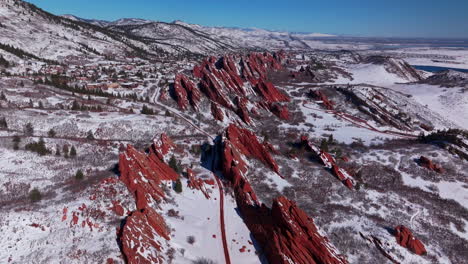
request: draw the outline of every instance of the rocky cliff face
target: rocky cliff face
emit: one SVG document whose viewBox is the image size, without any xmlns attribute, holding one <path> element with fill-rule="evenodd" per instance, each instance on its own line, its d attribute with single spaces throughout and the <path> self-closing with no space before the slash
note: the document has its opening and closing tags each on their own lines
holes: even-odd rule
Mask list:
<svg viewBox="0 0 468 264">
<path fill-rule="evenodd" d="M 259 202 L 255 193 L 246 177 L 248 168 L 242 157 L 256 158 L 260 160 L 271 169 L 278 172 L 278 167 L 264 146 L 259 144 L 255 134 L 231 124 L 226 131 L 222 145 L 223 150 L 221 161 L 223 174 L 230 182 L 234 190 L 237 204 L 244 221 L 254 237 L 261 246 L 270 263 L 301 263 L 305 264 L 322 263 L 348 263 L 346 258 L 338 254 L 325 236 L 321 235 L 311 218 L 293 202 L 284 197 L 279 197 L 274 200 L 271 208 Z"/>
<path fill-rule="evenodd" d="M 210 57 L 204 60 L 193 68 L 192 75 L 189 77 L 183 74 L 178 74 L 175 79 L 173 93 L 180 109 L 185 110 L 190 106 L 197 111 L 203 94 L 211 103 L 213 117 L 218 120 L 223 120 L 220 108 L 221 107 L 238 115 L 241 120 L 248 124 L 252 122 L 250 115 L 255 111 L 253 105 L 271 112 L 275 115 L 282 119 L 289 119 L 289 113 L 286 106 L 281 104 L 290 101 L 289 97 L 277 89 L 272 83 L 268 81 L 268 73 L 282 68 L 282 63 L 286 57 L 286 53 L 280 52 L 275 54 L 265 53 L 253 53 L 244 56 L 226 55 L 218 59 L 214 57 Z M 254 98 L 261 97 L 260 101 Z"/>
<path fill-rule="evenodd" d="M 427 253 L 425 247 L 420 240 L 413 236 L 412 232 L 407 228 L 404 226 L 397 226 L 395 229 L 395 236 L 397 240 L 398 244 L 399 244 L 404 247 L 407 248 L 414 253 L 418 255 L 422 255 Z"/>
<path fill-rule="evenodd" d="M 155 141 L 148 154 L 143 153 L 137 150 L 133 146 L 128 145 L 125 151 L 120 154 L 119 165 L 119 169 L 121 174 L 120 179 L 124 182 L 128 189 L 134 196 L 137 209 L 129 214 L 119 234 L 119 240 L 122 245 L 121 250 L 128 263 L 164 263 L 162 258 L 159 253 L 161 250 L 161 240 L 170 240 L 169 231 L 167 228 L 163 217 L 156 212 L 150 205 L 161 200 L 164 196 L 164 192 L 161 187 L 162 181 L 174 181 L 178 179 L 178 174 L 161 160 L 168 151 L 174 146 L 171 140 L 163 133 L 160 139 Z"/>
</svg>

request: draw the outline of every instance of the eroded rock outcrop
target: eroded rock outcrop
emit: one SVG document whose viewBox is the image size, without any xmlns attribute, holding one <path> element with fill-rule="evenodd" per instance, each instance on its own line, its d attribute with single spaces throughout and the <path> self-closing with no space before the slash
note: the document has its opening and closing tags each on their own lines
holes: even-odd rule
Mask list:
<svg viewBox="0 0 468 264">
<path fill-rule="evenodd" d="M 165 225 L 164 219 L 151 208 L 145 208 L 145 209 L 134 211 L 127 219 L 120 236 L 120 240 L 122 244 L 122 252 L 126 259 L 127 263 L 133 264 L 150 263 L 164 263 L 164 259 L 162 258 L 160 252 L 162 247 L 158 238 L 163 238 L 167 240 L 170 240 L 168 229 Z"/>
<path fill-rule="evenodd" d="M 279 174 L 279 168 L 276 162 L 271 155 L 268 150 L 263 144 L 259 142 L 255 134 L 251 131 L 247 129 L 241 128 L 235 125 L 231 124 L 227 129 L 225 135 L 232 145 L 241 153 L 246 156 L 250 158 L 255 158 L 259 160 L 274 171 Z"/>
<path fill-rule="evenodd" d="M 334 110 L 334 102 L 328 99 L 328 97 L 322 92 L 318 90 L 313 90 L 315 91 L 310 91 L 310 96 L 322 102 L 323 106 L 328 110 Z"/>
<path fill-rule="evenodd" d="M 164 133 L 160 139 L 153 144 L 148 154 L 139 151 L 130 145 L 120 154 L 119 161 L 120 179 L 127 187 L 130 193 L 134 195 L 137 209 L 129 214 L 124 225 L 119 233 L 119 240 L 122 246 L 122 252 L 126 259 L 127 263 L 163 263 L 164 260 L 159 253 L 161 250 L 161 241 L 170 239 L 168 230 L 163 217 L 156 212 L 150 205 L 154 202 L 160 201 L 164 196 L 164 192 L 161 186 L 162 181 L 174 181 L 178 179 L 178 174 L 158 157 L 160 155 L 164 156 L 174 144 Z M 117 214 L 124 214 L 120 208 L 116 208 Z"/>
<path fill-rule="evenodd" d="M 415 237 L 414 237 L 412 233 L 409 229 L 402 225 L 395 227 L 395 236 L 398 243 L 399 244 L 404 247 L 407 248 L 414 253 L 418 255 L 422 255 L 427 253 L 425 247 L 422 242 Z"/>
<path fill-rule="evenodd" d="M 160 139 L 155 139 L 150 147 L 150 152 L 152 155 L 156 155 L 160 160 L 163 160 L 165 155 L 169 153 L 169 151 L 175 148 L 175 145 L 171 139 L 164 133 L 163 132 L 159 138 Z"/>
<path fill-rule="evenodd" d="M 192 107 L 197 108 L 201 98 L 200 92 L 193 82 L 187 78 L 188 77 L 182 74 L 177 74 L 175 79 L 174 86 L 174 95 L 178 104 L 181 109 L 187 109 L 189 102 Z"/>
<path fill-rule="evenodd" d="M 438 165 L 434 163 L 428 158 L 424 156 L 421 156 L 419 160 L 419 163 L 421 166 L 433 171 L 437 172 L 438 173 L 444 173 L 444 169 Z"/>
<path fill-rule="evenodd" d="M 235 55 L 226 55 L 218 59 L 214 57 L 210 57 L 204 60 L 198 65 L 195 66 L 192 72 L 195 82 L 192 82 L 186 75 L 180 74 L 176 75 L 174 83 L 174 96 L 178 104 L 181 109 L 187 109 L 189 104 L 197 110 L 202 94 L 208 98 L 212 103 L 211 107 L 213 116 L 218 120 L 223 120 L 217 107 L 223 107 L 230 111 L 234 112 L 246 123 L 250 123 L 250 118 L 245 106 L 245 101 L 253 104 L 252 97 L 261 96 L 266 105 L 265 109 L 271 112 L 280 118 L 287 119 L 289 114 L 286 106 L 271 105 L 274 103 L 281 102 L 289 102 L 290 98 L 278 90 L 271 82 L 267 81 L 267 76 L 270 71 L 279 70 L 286 56 L 285 52 L 271 53 L 251 53 L 243 56 Z"/>
<path fill-rule="evenodd" d="M 348 263 L 346 258 L 336 253 L 336 249 L 330 244 L 327 238 L 320 234 L 312 219 L 293 202 L 284 197 L 275 198 L 271 209 L 260 203 L 245 175 L 248 169 L 242 156 L 255 157 L 269 164 L 268 159 L 264 157 L 264 149 L 260 147 L 255 135 L 249 131 L 232 125 L 227 129 L 222 146 L 222 154 L 221 161 L 223 174 L 233 187 L 238 208 L 243 219 L 253 236 L 261 246 L 270 264 L 283 264 L 292 263 L 305 264 L 324 263 L 341 264 Z"/>
<path fill-rule="evenodd" d="M 151 202 L 150 197 L 156 201 L 160 201 L 164 196 L 164 193 L 160 185 L 161 181 L 166 180 L 176 181 L 179 176 L 176 172 L 156 156 L 151 154 L 147 155 L 137 150 L 132 146 L 128 144 L 126 151 L 120 154 L 119 161 L 119 168 L 121 175 L 121 180 L 135 197 L 138 209 L 144 209 Z"/>
</svg>

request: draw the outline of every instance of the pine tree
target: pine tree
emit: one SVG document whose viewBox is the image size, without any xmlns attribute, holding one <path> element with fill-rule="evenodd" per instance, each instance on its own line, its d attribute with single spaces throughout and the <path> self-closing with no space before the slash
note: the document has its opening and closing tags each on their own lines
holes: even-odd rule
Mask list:
<svg viewBox="0 0 468 264">
<path fill-rule="evenodd" d="M 80 169 L 76 172 L 75 177 L 75 179 L 78 180 L 82 180 L 84 179 L 84 175 L 81 169 Z"/>
<path fill-rule="evenodd" d="M 174 185 L 174 190 L 178 193 L 182 193 L 183 189 L 182 191 L 182 183 L 180 179 L 177 179 L 177 180 Z"/>
<path fill-rule="evenodd" d="M 67 144 L 66 143 L 63 147 L 63 151 L 64 155 L 65 158 L 69 158 L 69 148 Z"/>
<path fill-rule="evenodd" d="M 29 197 L 32 202 L 37 202 L 41 200 L 42 199 L 42 195 L 38 189 L 36 188 L 35 188 L 30 192 Z"/>
<path fill-rule="evenodd" d="M 333 134 L 330 134 L 328 140 L 328 145 L 330 145 L 334 144 L 334 139 Z"/>
<path fill-rule="evenodd" d="M 34 128 L 32 124 L 30 122 L 26 124 L 24 128 L 24 134 L 27 136 L 33 136 L 34 132 Z"/>
<path fill-rule="evenodd" d="M 8 129 L 8 125 L 5 117 L 2 117 L 0 120 L 0 128 L 4 129 Z"/>
<path fill-rule="evenodd" d="M 174 156 L 171 156 L 170 160 L 169 161 L 169 165 L 175 172 L 179 173 L 180 170 L 179 169 L 177 161 Z"/>
<path fill-rule="evenodd" d="M 51 128 L 48 132 L 48 136 L 52 138 L 54 138 L 56 136 L 56 132 L 52 129 Z"/>
<path fill-rule="evenodd" d="M 73 158 L 77 156 L 77 152 L 74 146 L 72 146 L 70 150 L 70 157 Z"/>
<path fill-rule="evenodd" d="M 14 150 L 18 150 L 19 148 L 19 143 L 21 142 L 21 138 L 17 135 L 16 134 L 13 138 L 13 140 L 12 140 L 14 144 L 13 146 Z"/>
<path fill-rule="evenodd" d="M 326 139 L 322 139 L 320 146 L 320 149 L 325 152 L 328 152 L 328 141 Z"/>
<path fill-rule="evenodd" d="M 61 156 L 60 148 L 57 144 L 56 149 L 55 155 L 57 156 Z"/>
<path fill-rule="evenodd" d="M 39 109 L 43 109 L 44 107 L 42 101 L 39 101 L 39 106 L 38 104 Z"/>
<path fill-rule="evenodd" d="M 0 100 L 6 100 L 6 97 L 3 91 L 2 91 L 0 95 Z"/>
<path fill-rule="evenodd" d="M 87 139 L 90 140 L 95 140 L 95 138 L 92 131 L 90 129 L 87 133 Z"/>
</svg>

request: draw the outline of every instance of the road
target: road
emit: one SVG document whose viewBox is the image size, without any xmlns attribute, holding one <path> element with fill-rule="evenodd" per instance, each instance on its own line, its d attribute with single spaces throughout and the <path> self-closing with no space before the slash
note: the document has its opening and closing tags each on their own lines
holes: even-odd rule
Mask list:
<svg viewBox="0 0 468 264">
<path fill-rule="evenodd" d="M 227 243 L 227 238 L 225 229 L 224 210 L 224 193 L 222 185 L 222 183 L 219 179 L 219 178 L 215 176 L 219 190 L 220 196 L 220 225 L 222 238 L 223 248 L 224 248 L 225 262 L 227 264 L 231 264 L 228 246 Z"/>
</svg>

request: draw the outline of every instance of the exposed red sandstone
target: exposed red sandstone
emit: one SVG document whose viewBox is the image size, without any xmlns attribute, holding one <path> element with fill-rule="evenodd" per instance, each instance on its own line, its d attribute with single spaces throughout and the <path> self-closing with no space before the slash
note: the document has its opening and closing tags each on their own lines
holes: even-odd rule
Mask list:
<svg viewBox="0 0 468 264">
<path fill-rule="evenodd" d="M 159 253 L 161 249 L 161 245 L 157 240 L 158 236 L 170 241 L 169 234 L 163 218 L 151 208 L 146 208 L 146 209 L 134 211 L 127 219 L 122 231 L 120 238 L 122 245 L 122 252 L 126 259 L 127 263 L 133 264 L 134 263 L 164 263 L 162 258 Z"/>
<path fill-rule="evenodd" d="M 195 173 L 190 169 L 188 167 L 187 172 L 187 176 L 189 180 L 188 183 L 188 187 L 192 189 L 196 189 L 201 191 L 208 200 L 210 197 L 208 190 L 205 184 L 213 185 L 215 183 L 210 181 L 208 182 L 202 179 L 196 177 Z"/>
<path fill-rule="evenodd" d="M 259 142 L 255 134 L 251 131 L 247 129 L 240 128 L 235 125 L 231 124 L 227 129 L 225 134 L 227 139 L 232 143 L 239 152 L 246 156 L 250 158 L 256 158 L 269 167 L 274 171 L 279 174 L 279 168 L 276 162 L 272 157 L 268 150 L 264 145 Z"/>
<path fill-rule="evenodd" d="M 310 92 L 311 96 L 316 99 L 322 101 L 322 103 L 326 109 L 330 110 L 334 110 L 334 102 L 328 99 L 328 98 L 325 94 L 318 90 L 316 90 Z"/>
<path fill-rule="evenodd" d="M 421 156 L 419 160 L 419 162 L 421 166 L 433 171 L 437 172 L 438 173 L 444 173 L 444 169 L 438 165 L 434 163 L 429 159 L 427 157 Z"/>
<path fill-rule="evenodd" d="M 171 149 L 175 148 L 175 145 L 171 139 L 164 133 L 162 133 L 159 139 L 155 139 L 152 144 L 150 148 L 150 153 L 157 156 L 159 159 L 163 160 L 165 155 L 168 154 Z"/>
<path fill-rule="evenodd" d="M 225 139 L 223 143 L 222 168 L 223 174 L 231 183 L 234 189 L 237 205 L 244 221 L 254 237 L 261 246 L 269 262 L 273 264 L 300 263 L 307 264 L 324 263 L 341 264 L 348 263 L 345 257 L 337 254 L 335 248 L 329 243 L 328 239 L 320 234 L 312 219 L 293 202 L 284 197 L 280 197 L 274 200 L 273 205 L 271 209 L 259 202 L 250 184 L 244 176 L 247 171 L 246 163 L 242 160 L 242 155 L 249 157 L 256 157 L 259 153 L 255 153 L 255 149 L 260 149 L 256 144 L 255 134 L 232 125 L 227 129 Z"/>
<path fill-rule="evenodd" d="M 213 117 L 217 120 L 222 122 L 224 119 L 224 115 L 221 109 L 215 102 L 211 102 L 211 112 Z"/>
<path fill-rule="evenodd" d="M 425 247 L 421 241 L 414 237 L 412 233 L 409 229 L 402 225 L 395 227 L 395 236 L 398 243 L 399 244 L 404 247 L 407 248 L 414 253 L 418 255 L 422 255 L 427 253 Z"/>
<path fill-rule="evenodd" d="M 290 118 L 290 117 L 289 113 L 288 108 L 286 105 L 272 104 L 270 108 L 271 112 L 279 118 L 285 120 L 289 120 Z"/>
<path fill-rule="evenodd" d="M 127 263 L 163 263 L 164 259 L 160 255 L 161 245 L 156 238 L 160 238 L 170 240 L 169 233 L 162 216 L 148 205 L 153 201 L 159 201 L 164 197 L 164 193 L 160 186 L 162 181 L 174 181 L 179 177 L 175 171 L 167 165 L 155 154 L 160 152 L 161 156 L 174 146 L 171 140 L 163 133 L 159 142 L 154 144 L 150 149 L 150 153 L 146 154 L 137 150 L 132 146 L 128 144 L 125 151 L 120 154 L 119 161 L 119 168 L 121 175 L 120 179 L 134 196 L 136 202 L 137 210 L 133 212 L 127 217 L 126 222 L 119 235 L 119 238 L 122 245 L 122 252 L 126 259 Z M 119 214 L 123 214 L 123 208 L 119 209 L 115 202 L 114 205 L 115 211 Z"/>
<path fill-rule="evenodd" d="M 284 51 L 272 54 L 268 53 L 253 53 L 243 56 L 226 55 L 218 59 L 214 57 L 209 57 L 194 67 L 192 73 L 195 80 L 199 84 L 194 84 L 188 77 L 182 74 L 176 75 L 174 86 L 175 98 L 180 108 L 186 109 L 190 103 L 196 110 L 201 99 L 202 92 L 211 102 L 237 113 L 244 122 L 249 123 L 250 118 L 245 107 L 244 99 L 237 100 L 242 103 L 241 106 L 234 107 L 231 100 L 235 98 L 246 98 L 255 93 L 265 99 L 265 109 L 271 112 L 280 118 L 285 119 L 289 119 L 289 113 L 286 106 L 272 105 L 272 103 L 279 102 L 287 102 L 290 100 L 288 96 L 279 91 L 272 83 L 266 81 L 268 72 L 281 69 L 283 63 L 286 57 Z M 217 108 L 211 105 L 213 116 L 218 120 L 223 120 Z M 249 85 L 245 85 L 246 81 Z"/>
<path fill-rule="evenodd" d="M 130 192 L 135 196 L 138 209 L 144 209 L 150 201 L 150 197 L 157 201 L 164 197 L 164 193 L 160 186 L 161 180 L 170 180 L 175 181 L 179 176 L 175 171 L 153 154 L 147 155 L 138 151 L 133 146 L 128 145 L 126 151 L 120 154 L 119 161 L 119 168 L 121 175 L 121 181 L 125 183 Z"/>
<path fill-rule="evenodd" d="M 196 86 L 186 75 L 182 74 L 177 74 L 175 79 L 174 86 L 174 94 L 180 108 L 185 110 L 189 104 L 196 109 L 198 108 L 198 105 L 201 99 L 201 94 L 199 90 Z"/>
</svg>

